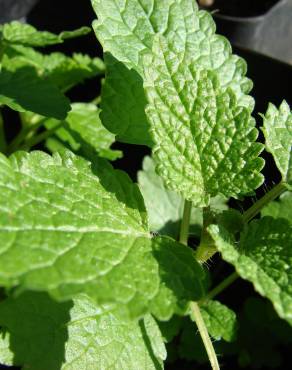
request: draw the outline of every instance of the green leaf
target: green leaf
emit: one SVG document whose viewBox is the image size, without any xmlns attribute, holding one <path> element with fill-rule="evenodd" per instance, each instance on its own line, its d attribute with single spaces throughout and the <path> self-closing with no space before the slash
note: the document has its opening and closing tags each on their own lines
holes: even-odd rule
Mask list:
<svg viewBox="0 0 292 370">
<path fill-rule="evenodd" d="M 160 176 L 157 175 L 155 171 L 155 163 L 151 157 L 146 156 L 143 161 L 143 170 L 138 172 L 138 179 L 139 187 L 143 196 L 148 215 L 150 230 L 156 232 L 169 235 L 177 239 L 179 233 L 180 223 L 183 213 L 184 199 L 177 193 L 166 189 Z M 203 221 L 202 210 L 192 206 L 190 225 L 190 233 L 194 235 L 200 236 L 201 229 Z M 227 208 L 226 204 L 226 200 L 218 196 L 211 199 L 211 209 L 216 212 L 221 212 Z"/>
<path fill-rule="evenodd" d="M 123 1 L 117 4 L 115 0 L 92 0 L 92 5 L 99 19 L 92 24 L 97 36 L 105 52 L 111 53 L 113 57 L 125 65 L 125 68 L 112 58 L 109 62 L 106 81 L 102 93 L 102 101 L 104 105 L 104 123 L 106 127 L 116 133 L 116 116 L 110 112 L 111 108 L 115 114 L 119 106 L 118 116 L 122 117 L 119 130 L 123 128 L 132 133 L 129 142 L 126 135 L 121 136 L 122 141 L 139 144 L 151 145 L 147 124 L 144 115 L 145 100 L 139 75 L 143 78 L 144 74 L 141 56 L 146 50 L 151 51 L 153 38 L 157 33 L 163 34 L 171 43 L 176 54 L 181 56 L 181 63 L 188 63 L 192 60 L 198 68 L 215 69 L 221 86 L 225 88 L 231 87 L 240 100 L 241 104 L 252 108 L 254 103 L 252 97 L 246 95 L 252 88 L 252 82 L 245 77 L 246 71 L 246 64 L 242 59 L 232 54 L 229 42 L 221 36 L 215 35 L 215 24 L 210 14 L 204 11 L 199 11 L 196 2 L 192 0 L 156 0 L 148 2 L 143 2 L 135 0 Z M 133 107 L 132 101 L 133 91 L 139 98 Z M 143 136 L 138 132 L 143 130 Z M 127 81 L 128 85 L 121 81 Z M 128 109 L 130 105 L 133 109 Z"/>
<path fill-rule="evenodd" d="M 171 51 L 162 38 L 157 38 L 154 48 L 155 54 L 147 54 L 144 59 L 145 71 L 144 86 L 146 90 L 149 103 L 146 109 L 146 113 L 151 125 L 155 145 L 153 149 L 154 158 L 157 164 L 156 171 L 163 179 L 167 188 L 178 192 L 186 199 L 191 201 L 197 206 L 204 206 L 209 205 L 210 197 L 220 194 L 226 197 L 236 197 L 250 192 L 261 185 L 263 177 L 259 172 L 263 166 L 263 160 L 257 156 L 262 150 L 262 145 L 255 142 L 259 133 L 255 127 L 255 122 L 247 108 L 239 106 L 236 98 L 231 89 L 222 90 L 215 74 L 210 71 L 198 70 L 195 62 L 189 65 L 179 62 L 177 56 Z"/>
<path fill-rule="evenodd" d="M 102 60 L 98 58 L 91 58 L 87 55 L 79 54 L 73 54 L 71 58 L 59 52 L 55 52 L 48 55 L 43 54 L 31 48 L 20 45 L 13 45 L 6 48 L 2 61 L 2 67 L 10 71 L 15 71 L 20 68 L 30 66 L 35 68 L 39 76 L 48 80 L 63 90 L 64 92 L 86 79 L 94 77 L 104 73 L 104 64 Z"/>
<path fill-rule="evenodd" d="M 282 175 L 283 181 L 288 183 L 291 187 L 292 183 L 292 156 L 291 152 L 292 144 L 292 114 L 286 101 L 283 101 L 278 110 L 274 105 L 270 103 L 265 116 L 263 116 L 264 124 L 263 130 L 266 142 L 266 148 L 273 156 L 277 166 Z"/>
<path fill-rule="evenodd" d="M 238 328 L 237 323 L 236 314 L 230 309 L 226 306 L 217 301 L 212 301 L 212 300 L 205 303 L 200 306 L 201 311 L 204 321 L 209 333 L 214 339 L 219 340 L 222 338 L 227 342 L 231 342 L 236 339 L 237 329 Z"/>
<path fill-rule="evenodd" d="M 117 135 L 117 140 L 123 142 L 134 144 L 146 145 L 152 147 L 153 141 L 149 132 L 150 127 L 145 114 L 145 107 L 147 102 L 145 96 L 142 79 L 138 73 L 134 70 L 130 70 L 120 62 L 107 53 L 103 56 L 106 64 L 106 77 L 102 86 L 101 101 L 101 118 L 104 125 L 112 132 Z"/>
<path fill-rule="evenodd" d="M 58 35 L 45 31 L 39 31 L 34 27 L 28 24 L 26 24 L 16 21 L 10 23 L 4 24 L 1 30 L 2 41 L 6 42 L 10 44 L 18 44 L 35 47 L 42 47 L 50 45 L 59 44 L 64 42 L 64 40 L 81 36 L 88 34 L 90 32 L 90 28 L 86 27 L 82 27 L 78 29 L 71 31 L 66 31 L 62 32 Z"/>
<path fill-rule="evenodd" d="M 16 298 L 10 298 L 0 304 L 0 324 L 9 330 L 10 348 L 14 355 L 13 364 L 18 365 L 24 365 L 33 370 L 63 370 L 67 369 L 78 370 L 84 368 L 85 364 L 87 369 L 119 369 L 123 368 L 132 369 L 162 369 L 166 353 L 160 332 L 154 319 L 149 315 L 139 322 L 123 321 L 115 315 L 114 307 L 110 306 L 99 307 L 85 295 L 79 295 L 70 302 L 66 303 L 57 303 L 43 293 L 27 292 Z"/>
<path fill-rule="evenodd" d="M 224 259 L 228 262 L 234 265 L 239 275 L 243 278 L 252 282 L 256 290 L 262 295 L 271 300 L 279 316 L 292 324 L 292 272 L 291 268 L 292 258 L 291 244 L 292 246 L 292 225 L 286 219 L 275 219 L 271 217 L 265 217 L 261 220 L 251 222 L 241 236 L 240 243 L 238 248 L 233 245 L 231 236 L 223 230 L 221 230 L 215 225 L 210 225 L 209 230 L 219 251 Z"/>
<path fill-rule="evenodd" d="M 12 109 L 21 112 L 29 111 L 37 113 L 41 115 L 58 119 L 64 119 L 70 109 L 69 100 L 51 83 L 40 78 L 32 67 L 23 67 L 14 72 L 3 69 L 0 72 L 0 105 L 3 104 L 8 106 Z"/>
<path fill-rule="evenodd" d="M 64 142 L 69 144 L 72 149 L 87 158 L 92 159 L 98 155 L 113 160 L 122 156 L 120 151 L 113 150 L 109 149 L 115 140 L 114 135 L 104 128 L 99 117 L 100 111 L 95 104 L 87 103 L 74 103 L 71 105 L 71 109 L 62 127 L 56 131 L 55 135 Z M 47 119 L 44 124 L 47 129 L 51 129 L 58 125 L 59 121 L 52 119 Z"/>
<path fill-rule="evenodd" d="M 48 292 L 55 298 L 61 300 L 70 299 L 75 293 L 85 292 L 99 303 L 108 302 L 116 302 L 124 316 L 139 317 L 149 311 L 162 320 L 169 319 L 173 313 L 184 313 L 188 301 L 199 299 L 204 293 L 205 272 L 196 261 L 192 250 L 164 237 L 152 238 L 148 230 L 147 219 L 142 198 L 137 185 L 133 184 L 125 173 L 113 170 L 105 160 L 99 160 L 90 168 L 89 163 L 69 152 L 62 155 L 57 154 L 52 157 L 42 152 L 25 153 L 20 151 L 9 159 L 0 156 L 0 189 L 2 195 L 0 201 L 0 285 L 9 288 L 16 287 L 20 290 L 28 289 Z"/>
<path fill-rule="evenodd" d="M 283 218 L 287 219 L 291 224 L 292 220 L 292 194 L 291 192 L 287 192 L 283 194 L 282 194 L 278 201 L 275 201 L 271 202 L 266 206 L 262 209 L 261 213 L 262 217 L 265 216 L 270 216 L 274 218 Z"/>
</svg>

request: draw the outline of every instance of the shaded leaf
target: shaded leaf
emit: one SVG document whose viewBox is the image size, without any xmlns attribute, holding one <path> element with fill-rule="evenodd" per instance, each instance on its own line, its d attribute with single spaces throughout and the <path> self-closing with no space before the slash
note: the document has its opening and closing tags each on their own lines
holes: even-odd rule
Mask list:
<svg viewBox="0 0 292 370">
<path fill-rule="evenodd" d="M 12 109 L 20 112 L 29 111 L 37 113 L 41 115 L 58 119 L 64 119 L 70 109 L 69 100 L 51 83 L 40 78 L 32 67 L 23 67 L 14 72 L 12 72 L 2 69 L 0 73 L 0 105 L 4 104 L 8 106 Z"/>
<path fill-rule="evenodd" d="M 283 194 L 282 194 L 278 201 L 275 201 L 271 202 L 266 206 L 262 209 L 261 214 L 263 216 L 270 216 L 274 218 L 283 218 L 287 219 L 291 224 L 292 220 L 292 194 L 291 192 L 287 192 Z"/>
<path fill-rule="evenodd" d="M 84 368 L 85 364 L 87 369 L 158 369 L 162 369 L 166 353 L 160 332 L 154 319 L 149 315 L 139 322 L 123 321 L 115 315 L 114 306 L 107 306 L 99 307 L 85 295 L 79 295 L 70 302 L 66 303 L 57 303 L 43 293 L 27 292 L 16 298 L 10 298 L 0 304 L 0 324 L 9 330 L 10 348 L 14 355 L 13 363 L 34 370 L 63 370 L 67 369 L 76 370 Z M 1 358 L 6 363 L 5 358 Z"/>
<path fill-rule="evenodd" d="M 234 265 L 239 275 L 243 278 L 252 282 L 256 290 L 262 295 L 271 300 L 279 316 L 292 324 L 292 272 L 291 268 L 292 258 L 292 226 L 286 219 L 275 219 L 271 217 L 265 217 L 261 220 L 251 222 L 241 236 L 240 243 L 238 248 L 233 245 L 231 236 L 214 225 L 209 226 L 209 231 L 215 241 L 216 246 L 224 259 L 228 262 Z"/>
<path fill-rule="evenodd" d="M 8 159 L 4 156 L 0 156 L 0 186 L 2 195 L 0 199 L 0 284 L 5 287 L 16 287 L 20 290 L 28 289 L 48 292 L 57 299 L 65 300 L 80 292 L 86 293 L 98 302 L 116 302 L 124 316 L 138 317 L 150 311 L 163 321 L 169 319 L 174 312 L 183 313 L 189 300 L 198 300 L 204 293 L 205 273 L 196 261 L 191 249 L 181 245 L 168 238 L 152 238 L 148 230 L 147 219 L 142 198 L 137 186 L 133 184 L 125 173 L 113 170 L 106 161 L 98 160 L 90 170 L 89 163 L 69 152 L 52 157 L 42 152 L 23 153 L 19 152 Z"/>
</svg>

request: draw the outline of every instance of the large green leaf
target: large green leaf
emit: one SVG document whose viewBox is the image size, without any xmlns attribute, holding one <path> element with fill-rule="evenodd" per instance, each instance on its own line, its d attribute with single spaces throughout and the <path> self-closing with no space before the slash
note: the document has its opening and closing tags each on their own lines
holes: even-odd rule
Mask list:
<svg viewBox="0 0 292 370">
<path fill-rule="evenodd" d="M 283 181 L 288 183 L 292 191 L 292 114 L 288 105 L 284 100 L 278 109 L 272 104 L 270 103 L 265 116 L 263 116 L 264 122 L 263 130 L 266 141 L 266 148 L 273 156 L 277 166 L 282 175 Z"/>
<path fill-rule="evenodd" d="M 23 45 L 36 47 L 40 47 L 62 43 L 64 40 L 88 34 L 90 32 L 90 28 L 86 27 L 82 27 L 78 29 L 71 31 L 64 31 L 57 35 L 50 32 L 44 31 L 39 31 L 31 25 L 22 23 L 17 21 L 12 21 L 14 22 L 4 24 L 0 29 L 0 41 L 5 42 L 11 44 L 19 44 Z"/>
<path fill-rule="evenodd" d="M 179 62 L 178 58 L 169 48 L 164 39 L 158 37 L 154 46 L 154 54 L 146 54 L 144 60 L 145 71 L 144 84 L 149 103 L 145 112 L 150 122 L 155 143 L 153 150 L 155 160 L 157 164 L 156 170 L 163 179 L 166 187 L 179 193 L 186 199 L 194 202 L 195 206 L 205 206 L 209 204 L 210 197 L 221 194 L 227 197 L 237 197 L 241 194 L 249 193 L 263 183 L 263 177 L 259 172 L 263 166 L 263 160 L 257 156 L 263 149 L 261 144 L 255 142 L 258 132 L 255 126 L 255 122 L 247 108 L 239 106 L 236 97 L 231 89 L 223 90 L 218 82 L 218 78 L 213 72 L 205 70 L 197 70 L 195 63 L 187 64 Z"/>
<path fill-rule="evenodd" d="M 160 176 L 157 175 L 155 171 L 155 163 L 151 157 L 146 156 L 143 161 L 143 170 L 138 172 L 138 179 L 139 187 L 143 196 L 148 215 L 150 230 L 156 232 L 169 235 L 177 239 L 179 234 L 180 224 L 183 214 L 184 199 L 177 193 L 166 189 Z M 200 236 L 203 221 L 202 210 L 192 206 L 190 225 L 190 233 Z M 217 196 L 217 197 L 211 199 L 211 207 L 214 212 L 221 212 L 227 209 L 226 200 L 222 197 Z"/>
<path fill-rule="evenodd" d="M 217 301 L 211 300 L 201 305 L 200 309 L 206 326 L 210 335 L 217 340 L 223 339 L 228 342 L 234 341 L 236 337 L 238 327 L 236 318 L 236 314 L 230 309 L 226 306 Z"/>
<path fill-rule="evenodd" d="M 87 55 L 79 54 L 73 54 L 72 58 L 58 52 L 56 52 L 46 55 L 41 53 L 29 47 L 26 47 L 22 45 L 12 45 L 5 48 L 5 53 L 2 59 L 2 67 L 10 71 L 14 71 L 20 68 L 30 66 L 35 68 L 39 76 L 40 76 L 50 81 L 64 91 L 65 91 L 86 79 L 101 75 L 104 71 L 104 64 L 100 58 L 91 58 Z"/>
<path fill-rule="evenodd" d="M 41 115 L 58 119 L 64 119 L 70 109 L 69 100 L 59 91 L 57 87 L 50 82 L 42 79 L 38 76 L 34 68 L 30 67 L 23 67 L 14 72 L 3 69 L 0 72 L 0 105 L 4 104 L 8 106 L 12 109 L 20 112 L 31 111 Z"/>
<path fill-rule="evenodd" d="M 72 149 L 87 158 L 93 158 L 97 155 L 113 160 L 117 158 L 121 157 L 121 151 L 111 150 L 110 147 L 115 140 L 115 136 L 104 127 L 99 119 L 100 111 L 95 104 L 87 103 L 74 103 L 71 105 L 71 109 L 62 127 L 55 132 L 55 135 L 64 142 L 69 144 Z M 47 119 L 44 124 L 47 129 L 51 129 L 60 123 L 59 121 L 52 119 Z"/>
<path fill-rule="evenodd" d="M 139 322 L 124 321 L 116 315 L 113 306 L 98 307 L 92 300 L 85 295 L 79 295 L 70 302 L 66 303 L 57 303 L 44 293 L 27 292 L 16 298 L 10 298 L 0 304 L 0 323 L 2 327 L 8 330 L 0 342 L 5 348 L 4 352 L 0 350 L 0 360 L 2 364 L 13 365 L 19 365 L 32 370 L 63 370 L 68 369 L 73 370 L 85 369 L 150 369 L 162 369 L 166 353 L 160 332 L 154 319 L 149 315 Z"/>
<path fill-rule="evenodd" d="M 275 219 L 271 217 L 266 217 L 251 223 L 241 235 L 240 243 L 238 247 L 234 246 L 230 235 L 214 225 L 210 226 L 209 230 L 215 241 L 217 247 L 226 261 L 232 263 L 241 277 L 252 282 L 256 290 L 262 295 L 270 299 L 280 317 L 285 319 L 292 325 L 292 271 L 291 267 L 292 261 L 292 225 L 285 219 Z"/>
<path fill-rule="evenodd" d="M 88 162 L 68 152 L 53 157 L 41 152 L 24 153 L 20 152 L 8 159 L 4 156 L 0 156 L 0 285 L 48 292 L 57 299 L 70 299 L 75 293 L 84 292 L 100 303 L 105 302 L 116 302 L 124 316 L 138 317 L 147 312 L 151 312 L 161 319 L 167 319 L 175 312 L 182 312 L 188 300 L 196 300 L 204 294 L 204 283 L 205 275 L 200 265 L 196 262 L 192 250 L 179 244 L 168 238 L 152 238 L 148 230 L 147 219 L 142 198 L 137 186 L 133 184 L 125 173 L 115 170 L 104 160 L 97 161 L 91 169 Z"/>
<path fill-rule="evenodd" d="M 140 144 L 142 139 L 139 131 L 144 130 L 144 145 L 151 145 L 147 128 L 147 122 L 143 114 L 146 100 L 142 98 L 143 93 L 139 75 L 143 78 L 143 64 L 140 59 L 143 52 L 152 50 L 153 35 L 160 33 L 170 40 L 175 52 L 180 58 L 182 63 L 194 62 L 198 68 L 204 68 L 216 71 L 221 86 L 225 88 L 230 85 L 239 98 L 241 103 L 251 108 L 253 107 L 253 99 L 246 95 L 250 90 L 253 84 L 245 77 L 246 65 L 242 59 L 232 54 L 229 42 L 224 38 L 215 34 L 215 24 L 210 14 L 204 11 L 199 11 L 196 2 L 192 0 L 159 0 L 143 1 L 133 0 L 116 2 L 115 0 L 92 0 L 93 7 L 99 19 L 92 24 L 97 36 L 105 52 L 111 53 L 114 58 L 126 65 L 122 68 L 118 63 L 109 62 L 106 81 L 102 91 L 102 96 L 105 124 L 107 128 L 115 132 L 116 127 L 115 116 L 111 113 L 111 109 L 115 112 L 118 105 L 121 115 L 120 126 L 125 126 L 125 130 L 131 128 L 131 141 Z M 133 96 L 133 91 L 139 96 L 134 109 L 128 110 L 129 104 L 126 99 Z M 126 77 L 128 86 L 121 82 Z M 122 135 L 121 140 L 127 141 L 126 135 Z"/>
<path fill-rule="evenodd" d="M 279 200 L 271 202 L 266 206 L 262 209 L 261 214 L 263 216 L 271 216 L 275 218 L 283 218 L 287 219 L 291 224 L 292 220 L 292 194 L 291 192 L 287 192 L 283 194 L 282 194 Z"/>
</svg>

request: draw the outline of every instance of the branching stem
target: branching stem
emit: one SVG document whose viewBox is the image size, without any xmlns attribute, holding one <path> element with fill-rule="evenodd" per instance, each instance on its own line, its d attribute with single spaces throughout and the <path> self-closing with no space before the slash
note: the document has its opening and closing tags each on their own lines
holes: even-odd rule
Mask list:
<svg viewBox="0 0 292 370">
<path fill-rule="evenodd" d="M 212 342 L 210 338 L 204 321 L 200 311 L 199 305 L 195 302 L 191 302 L 192 317 L 196 323 L 201 337 L 206 350 L 210 363 L 213 370 L 220 370 L 217 358 Z M 184 205 L 183 218 L 181 224 L 179 241 L 183 244 L 187 245 L 188 239 L 189 228 L 190 220 L 191 209 L 192 203 L 186 200 L 185 201 Z"/>
<path fill-rule="evenodd" d="M 202 303 L 212 299 L 219 294 L 224 290 L 236 280 L 240 277 L 239 276 L 237 273 L 238 272 L 234 272 L 230 275 L 220 283 L 214 288 L 202 299 L 200 303 Z"/>
<path fill-rule="evenodd" d="M 262 197 L 255 202 L 252 206 L 243 213 L 243 219 L 244 223 L 247 223 L 255 217 L 262 209 L 262 208 L 270 202 L 274 200 L 283 193 L 286 189 L 285 185 L 281 182 L 275 186 Z"/>
</svg>

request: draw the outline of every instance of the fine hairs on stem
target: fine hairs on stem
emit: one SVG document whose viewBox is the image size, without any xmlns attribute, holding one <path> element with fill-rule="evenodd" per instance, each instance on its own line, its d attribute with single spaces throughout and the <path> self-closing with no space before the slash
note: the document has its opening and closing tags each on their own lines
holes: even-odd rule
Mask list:
<svg viewBox="0 0 292 370">
<path fill-rule="evenodd" d="M 204 345 L 212 368 L 214 370 L 220 370 L 220 369 L 216 354 L 211 340 L 199 307 L 198 303 L 192 301 L 190 307 L 192 311 L 192 316 L 197 326 Z M 180 233 L 180 238 L 179 240 L 182 244 L 187 245 L 189 228 L 190 221 L 191 207 L 192 205 L 190 201 L 185 200 L 184 206 L 183 217 L 181 224 Z"/>
</svg>

